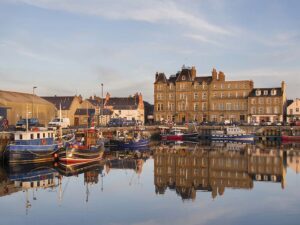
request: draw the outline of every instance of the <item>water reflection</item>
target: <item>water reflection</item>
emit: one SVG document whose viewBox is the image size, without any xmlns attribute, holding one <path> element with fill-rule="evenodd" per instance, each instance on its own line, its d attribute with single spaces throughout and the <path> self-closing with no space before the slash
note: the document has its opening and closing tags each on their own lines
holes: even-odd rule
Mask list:
<svg viewBox="0 0 300 225">
<path fill-rule="evenodd" d="M 224 195 L 226 188 L 237 189 L 252 189 L 255 182 L 271 182 L 275 185 L 281 185 L 283 190 L 285 186 L 286 166 L 286 154 L 281 150 L 276 147 L 268 147 L 264 146 L 233 143 L 190 144 L 186 143 L 179 145 L 163 145 L 157 146 L 154 152 L 154 167 L 155 187 L 156 193 L 164 194 L 167 188 L 175 191 L 183 200 L 190 199 L 195 200 L 197 191 L 210 192 L 213 199 L 219 196 Z"/>
</svg>

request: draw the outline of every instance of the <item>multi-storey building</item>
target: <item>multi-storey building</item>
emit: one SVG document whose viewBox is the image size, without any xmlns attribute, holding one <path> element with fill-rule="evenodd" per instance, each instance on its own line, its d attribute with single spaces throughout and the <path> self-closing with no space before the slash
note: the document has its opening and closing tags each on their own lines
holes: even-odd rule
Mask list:
<svg viewBox="0 0 300 225">
<path fill-rule="evenodd" d="M 298 97 L 296 100 L 292 101 L 292 103 L 287 106 L 287 119 L 288 121 L 286 122 L 291 122 L 295 121 L 300 120 L 300 100 Z"/>
<path fill-rule="evenodd" d="M 248 101 L 248 122 L 283 122 L 285 116 L 286 108 L 286 86 L 283 80 L 281 87 L 271 88 L 256 88 L 252 90 L 249 96 Z"/>
<path fill-rule="evenodd" d="M 154 103 L 155 107 L 154 112 L 155 121 L 159 121 L 166 120 L 178 122 L 195 121 L 212 121 L 221 122 L 227 119 L 233 121 L 246 121 L 248 112 L 247 102 L 247 98 L 253 87 L 253 83 L 251 80 L 233 81 L 226 81 L 224 73 L 220 71 L 219 74 L 214 68 L 211 76 L 200 77 L 196 76 L 196 70 L 194 66 L 192 68 L 183 66 L 181 71 L 167 78 L 164 73 L 156 73 L 154 88 Z"/>
</svg>

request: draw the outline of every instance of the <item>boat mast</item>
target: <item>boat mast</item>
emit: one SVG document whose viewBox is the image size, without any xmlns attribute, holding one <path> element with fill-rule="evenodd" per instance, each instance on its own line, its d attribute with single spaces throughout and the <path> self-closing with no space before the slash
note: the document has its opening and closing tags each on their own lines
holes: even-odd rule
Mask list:
<svg viewBox="0 0 300 225">
<path fill-rule="evenodd" d="M 26 106 L 26 132 L 28 132 L 28 103 Z"/>
<path fill-rule="evenodd" d="M 59 140 L 62 140 L 62 113 L 61 108 L 61 104 L 60 102 L 60 106 L 59 119 L 60 123 L 59 124 Z"/>
</svg>

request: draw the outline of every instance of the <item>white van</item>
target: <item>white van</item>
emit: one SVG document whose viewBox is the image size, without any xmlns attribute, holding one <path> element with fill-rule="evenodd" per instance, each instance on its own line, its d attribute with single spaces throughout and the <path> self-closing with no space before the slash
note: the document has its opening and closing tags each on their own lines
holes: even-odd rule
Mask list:
<svg viewBox="0 0 300 225">
<path fill-rule="evenodd" d="M 51 128 L 57 128 L 61 126 L 63 128 L 69 128 L 70 124 L 70 119 L 68 118 L 61 118 L 61 120 L 58 118 L 53 119 L 52 121 L 48 123 L 48 127 Z"/>
</svg>

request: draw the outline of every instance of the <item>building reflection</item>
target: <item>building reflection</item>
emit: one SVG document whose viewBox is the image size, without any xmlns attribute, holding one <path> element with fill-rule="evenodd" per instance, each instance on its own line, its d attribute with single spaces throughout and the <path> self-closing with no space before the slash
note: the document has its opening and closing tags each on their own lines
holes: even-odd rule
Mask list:
<svg viewBox="0 0 300 225">
<path fill-rule="evenodd" d="M 167 188 L 174 190 L 183 200 L 190 199 L 195 200 L 197 191 L 211 192 L 212 199 L 223 195 L 226 188 L 235 189 L 252 189 L 255 181 L 279 183 L 283 189 L 285 185 L 285 176 L 286 172 L 283 152 L 275 148 L 261 148 L 258 146 L 235 143 L 210 143 L 212 144 L 197 145 L 185 144 L 180 146 L 176 145 L 171 146 L 163 145 L 156 147 L 154 154 L 154 180 L 156 193 L 160 194 L 164 194 Z"/>
</svg>

